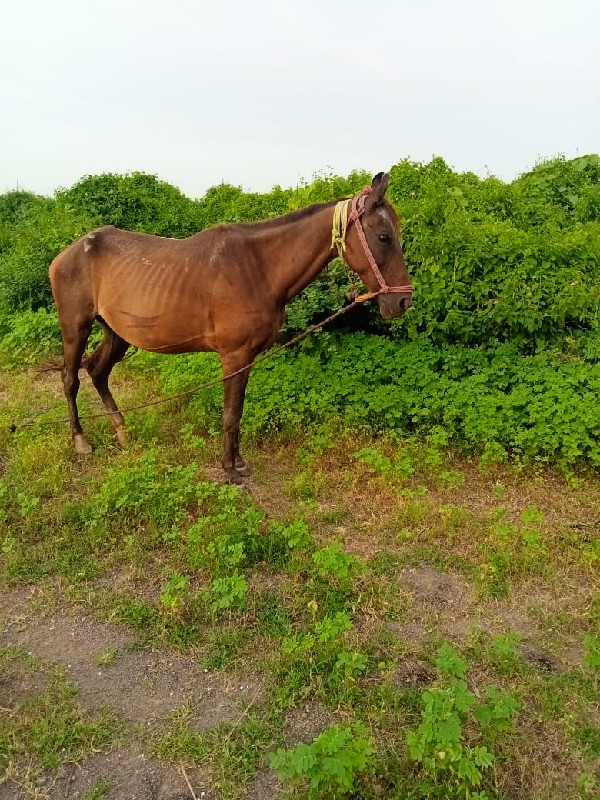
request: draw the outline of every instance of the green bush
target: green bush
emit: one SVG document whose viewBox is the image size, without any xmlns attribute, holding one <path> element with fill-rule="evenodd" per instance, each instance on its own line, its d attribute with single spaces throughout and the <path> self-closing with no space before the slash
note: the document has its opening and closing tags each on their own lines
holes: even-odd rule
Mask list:
<svg viewBox="0 0 600 800">
<path fill-rule="evenodd" d="M 152 175 L 138 172 L 122 175 L 108 173 L 95 176 L 86 176 L 69 189 L 57 191 L 57 198 L 68 207 L 94 221 L 92 227 L 111 225 L 128 230 L 134 230 L 162 236 L 177 237 L 190 236 L 200 228 L 201 217 L 197 203 L 189 199 L 176 188 Z"/>
<path fill-rule="evenodd" d="M 0 315 L 0 357 L 4 363 L 10 365 L 37 362 L 52 353 L 59 352 L 62 342 L 61 333 L 56 314 L 48 311 L 43 307 L 35 311 L 28 310 L 18 313 Z"/>
<path fill-rule="evenodd" d="M 82 213 L 73 211 L 62 202 L 55 200 L 45 200 L 39 203 L 32 203 L 20 213 L 12 231 L 10 240 L 0 254 L 0 309 L 4 312 L 29 309 L 50 308 L 53 303 L 48 275 L 49 266 L 56 255 L 75 240 L 93 227 L 91 218 Z"/>
<path fill-rule="evenodd" d="M 373 767 L 373 744 L 368 730 L 361 723 L 356 723 L 352 726 L 333 725 L 314 739 L 311 744 L 301 743 L 288 750 L 281 748 L 271 756 L 270 764 L 280 777 L 287 779 L 296 784 L 306 784 L 308 792 L 307 797 L 311 799 L 337 797 L 342 798 L 359 789 L 359 776 Z"/>
<path fill-rule="evenodd" d="M 598 466 L 600 355 L 600 157 L 591 155 L 569 160 L 561 158 L 543 162 L 511 183 L 454 172 L 441 158 L 424 165 L 405 160 L 392 167 L 389 196 L 403 220 L 403 241 L 415 288 L 413 308 L 398 322 L 383 322 L 374 302 L 343 318 L 343 330 L 364 328 L 387 336 L 320 334 L 302 346 L 260 366 L 250 380 L 244 423 L 246 432 L 297 431 L 318 418 L 380 432 L 439 429 L 449 441 L 494 459 L 508 454 L 572 465 L 582 461 Z M 211 188 L 201 200 L 191 200 L 156 177 L 142 174 L 89 176 L 50 199 L 18 191 L 0 195 L 0 332 L 4 338 L 0 352 L 5 362 L 37 358 L 59 341 L 54 317 L 45 313 L 51 302 L 47 271 L 52 258 L 75 238 L 94 226 L 107 223 L 169 236 L 182 236 L 218 222 L 262 219 L 310 204 L 353 194 L 370 179 L 366 173 L 355 172 L 346 178 L 328 174 L 298 187 L 257 194 L 226 184 Z M 351 281 L 348 269 L 338 259 L 288 307 L 287 336 L 342 306 Z M 189 388 L 221 373 L 214 355 L 169 359 L 146 356 L 137 365 L 155 365 L 168 395 Z M 215 433 L 220 427 L 222 390 L 219 386 L 193 399 L 199 422 Z M 37 310 L 39 314 L 16 315 L 17 310 Z"/>
<path fill-rule="evenodd" d="M 493 686 L 485 686 L 483 692 L 488 702 L 478 701 L 464 679 L 467 665 L 449 645 L 444 645 L 438 649 L 436 663 L 441 676 L 440 684 L 423 692 L 421 699 L 421 721 L 418 727 L 407 734 L 407 742 L 411 759 L 420 765 L 419 783 L 422 797 L 433 798 L 476 800 L 490 800 L 490 795 L 478 788 L 494 781 L 489 772 L 496 761 L 494 753 L 484 744 L 472 745 L 465 740 L 466 726 L 477 721 L 485 741 L 493 741 L 499 734 L 509 730 L 512 718 L 518 710 L 518 703 L 511 694 L 502 692 Z"/>
<path fill-rule="evenodd" d="M 577 215 L 573 209 L 600 190 L 598 156 L 590 156 L 570 162 L 559 160 L 546 163 L 512 184 L 504 184 L 494 178 L 482 180 L 471 174 L 457 175 L 439 158 L 424 166 L 404 161 L 391 169 L 390 196 L 404 221 L 405 252 L 415 283 L 414 309 L 396 326 L 399 337 L 414 338 L 423 332 L 437 342 L 461 342 L 472 346 L 495 339 L 512 340 L 527 348 L 554 340 L 562 331 L 596 327 L 598 315 L 600 264 L 600 225 L 595 216 Z M 556 188 L 542 196 L 532 189 L 543 179 L 562 185 L 565 168 L 577 174 L 579 183 L 571 188 L 573 205 L 562 203 L 562 192 Z"/>
</svg>

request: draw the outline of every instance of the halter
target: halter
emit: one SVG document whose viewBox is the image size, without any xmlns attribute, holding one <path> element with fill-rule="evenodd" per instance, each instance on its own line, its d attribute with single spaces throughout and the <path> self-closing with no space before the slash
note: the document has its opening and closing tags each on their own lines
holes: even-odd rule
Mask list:
<svg viewBox="0 0 600 800">
<path fill-rule="evenodd" d="M 344 253 L 346 246 L 346 236 L 348 227 L 351 223 L 355 224 L 358 236 L 370 266 L 380 287 L 377 292 L 369 292 L 356 298 L 361 301 L 371 299 L 381 294 L 394 293 L 401 293 L 412 294 L 412 288 L 411 284 L 400 286 L 388 286 L 377 264 L 367 241 L 360 218 L 365 210 L 366 197 L 373 191 L 371 187 L 367 186 L 359 194 L 348 200 L 341 201 L 336 204 L 334 211 L 332 229 L 332 249 L 336 246 L 340 257 L 344 261 Z"/>
</svg>

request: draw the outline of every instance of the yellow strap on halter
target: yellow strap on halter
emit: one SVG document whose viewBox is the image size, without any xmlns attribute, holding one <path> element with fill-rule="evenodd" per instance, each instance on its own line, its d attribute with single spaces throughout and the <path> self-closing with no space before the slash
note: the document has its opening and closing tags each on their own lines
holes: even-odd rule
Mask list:
<svg viewBox="0 0 600 800">
<path fill-rule="evenodd" d="M 332 231 L 332 238 L 331 249 L 337 247 L 339 257 L 343 260 L 343 255 L 346 245 L 346 235 L 348 224 L 348 209 L 351 199 L 338 202 L 335 207 L 333 216 Z"/>
</svg>

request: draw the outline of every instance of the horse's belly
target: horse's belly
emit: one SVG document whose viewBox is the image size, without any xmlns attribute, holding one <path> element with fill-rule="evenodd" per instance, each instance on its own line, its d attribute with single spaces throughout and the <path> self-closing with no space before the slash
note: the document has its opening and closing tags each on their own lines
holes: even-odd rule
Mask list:
<svg viewBox="0 0 600 800">
<path fill-rule="evenodd" d="M 177 313 L 166 311 L 150 313 L 141 313 L 134 310 L 110 310 L 99 307 L 98 313 L 117 334 L 130 344 L 143 350 L 168 353 L 178 353 L 209 350 L 213 349 L 212 340 L 205 320 L 194 314 L 186 314 L 184 310 Z"/>
</svg>

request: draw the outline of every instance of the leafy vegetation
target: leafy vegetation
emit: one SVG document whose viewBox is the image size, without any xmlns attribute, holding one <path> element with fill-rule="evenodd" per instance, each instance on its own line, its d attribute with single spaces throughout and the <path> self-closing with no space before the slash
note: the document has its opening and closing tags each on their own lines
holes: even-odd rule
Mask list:
<svg viewBox="0 0 600 800">
<path fill-rule="evenodd" d="M 334 725 L 321 734 L 309 745 L 301 743 L 291 750 L 280 749 L 271 757 L 271 765 L 281 777 L 300 783 L 304 781 L 308 783 L 308 797 L 312 799 L 322 797 L 344 797 L 357 788 L 357 779 L 359 774 L 372 764 L 373 747 L 364 728 L 358 725 L 353 729 Z"/>
<path fill-rule="evenodd" d="M 403 242 L 415 284 L 414 306 L 405 317 L 391 325 L 382 322 L 375 309 L 361 309 L 343 324 L 363 334 L 321 335 L 296 352 L 286 353 L 254 372 L 244 426 L 255 433 L 277 430 L 291 433 L 324 416 L 336 418 L 340 423 L 399 434 L 437 429 L 456 446 L 478 450 L 486 459 L 521 458 L 554 461 L 570 469 L 585 462 L 598 466 L 598 386 L 600 275 L 600 157 L 591 155 L 567 161 L 561 158 L 542 163 L 510 184 L 454 172 L 439 158 L 425 165 L 404 161 L 391 168 L 390 197 L 404 221 Z M 328 175 L 300 188 L 256 195 L 228 185 L 213 187 L 201 200 L 190 200 L 170 185 L 145 174 L 88 176 L 49 200 L 19 190 L 0 197 L 0 352 L 5 362 L 24 363 L 61 346 L 46 275 L 51 257 L 84 230 L 104 223 L 170 236 L 182 236 L 218 222 L 254 220 L 354 192 L 369 179 L 358 171 L 346 179 Z M 287 326 L 293 332 L 343 304 L 350 283 L 347 269 L 338 261 L 290 305 Z M 205 375 L 219 374 L 211 356 L 184 359 L 147 359 L 162 375 L 166 393 L 197 386 L 199 364 Z M 207 427 L 217 430 L 220 388 L 193 400 Z"/>
<path fill-rule="evenodd" d="M 0 721 L 0 786 L 4 771 L 15 770 L 22 764 L 32 760 L 27 767 L 29 772 L 39 775 L 45 770 L 56 770 L 61 764 L 76 760 L 114 742 L 118 736 L 120 725 L 114 714 L 103 708 L 87 717 L 76 702 L 77 691 L 60 670 L 54 669 L 45 664 L 37 665 L 24 653 L 10 648 L 1 648 L 0 653 L 0 665 L 7 676 L 16 671 L 32 674 L 39 667 L 47 674 L 48 680 L 46 688 L 24 700 L 17 708 L 4 709 Z"/>
<path fill-rule="evenodd" d="M 512 695 L 500 692 L 493 686 L 484 687 L 487 703 L 476 703 L 475 695 L 469 690 L 464 678 L 468 664 L 449 647 L 445 646 L 438 651 L 436 663 L 441 674 L 447 678 L 446 685 L 429 689 L 422 696 L 422 720 L 417 729 L 408 733 L 407 737 L 411 758 L 422 765 L 423 775 L 422 784 L 423 794 L 429 797 L 462 798 L 477 800 L 486 800 L 491 796 L 485 791 L 480 791 L 485 771 L 493 767 L 496 757 L 485 745 L 465 746 L 463 742 L 464 728 L 470 714 L 476 719 L 485 735 L 491 737 L 509 728 L 511 719 L 519 706 Z"/>
<path fill-rule="evenodd" d="M 397 337 L 410 340 L 424 333 L 437 343 L 456 342 L 470 345 L 511 340 L 526 350 L 547 345 L 569 333 L 597 330 L 600 259 L 600 156 L 588 155 L 567 161 L 562 159 L 544 162 L 508 185 L 494 178 L 481 179 L 470 173 L 456 174 L 439 157 L 426 165 L 404 161 L 392 167 L 389 195 L 403 220 L 404 247 L 415 285 L 415 303 L 411 313 L 393 327 Z M 226 184 L 210 189 L 201 200 L 190 200 L 169 184 L 145 174 L 87 176 L 69 189 L 58 191 L 53 199 L 40 198 L 25 192 L 10 192 L 0 198 L 0 282 L 7 309 L 49 307 L 51 302 L 46 273 L 49 262 L 64 246 L 91 227 L 106 224 L 168 236 L 183 236 L 219 222 L 262 220 L 315 202 L 326 201 L 353 194 L 371 179 L 365 172 L 354 172 L 347 178 L 328 176 L 296 189 L 275 189 L 260 196 Z M 290 305 L 288 329 L 301 329 L 318 314 L 336 309 L 350 287 L 349 276 L 337 259 L 331 269 Z M 387 329 L 371 308 L 353 323 L 380 332 Z"/>
</svg>

